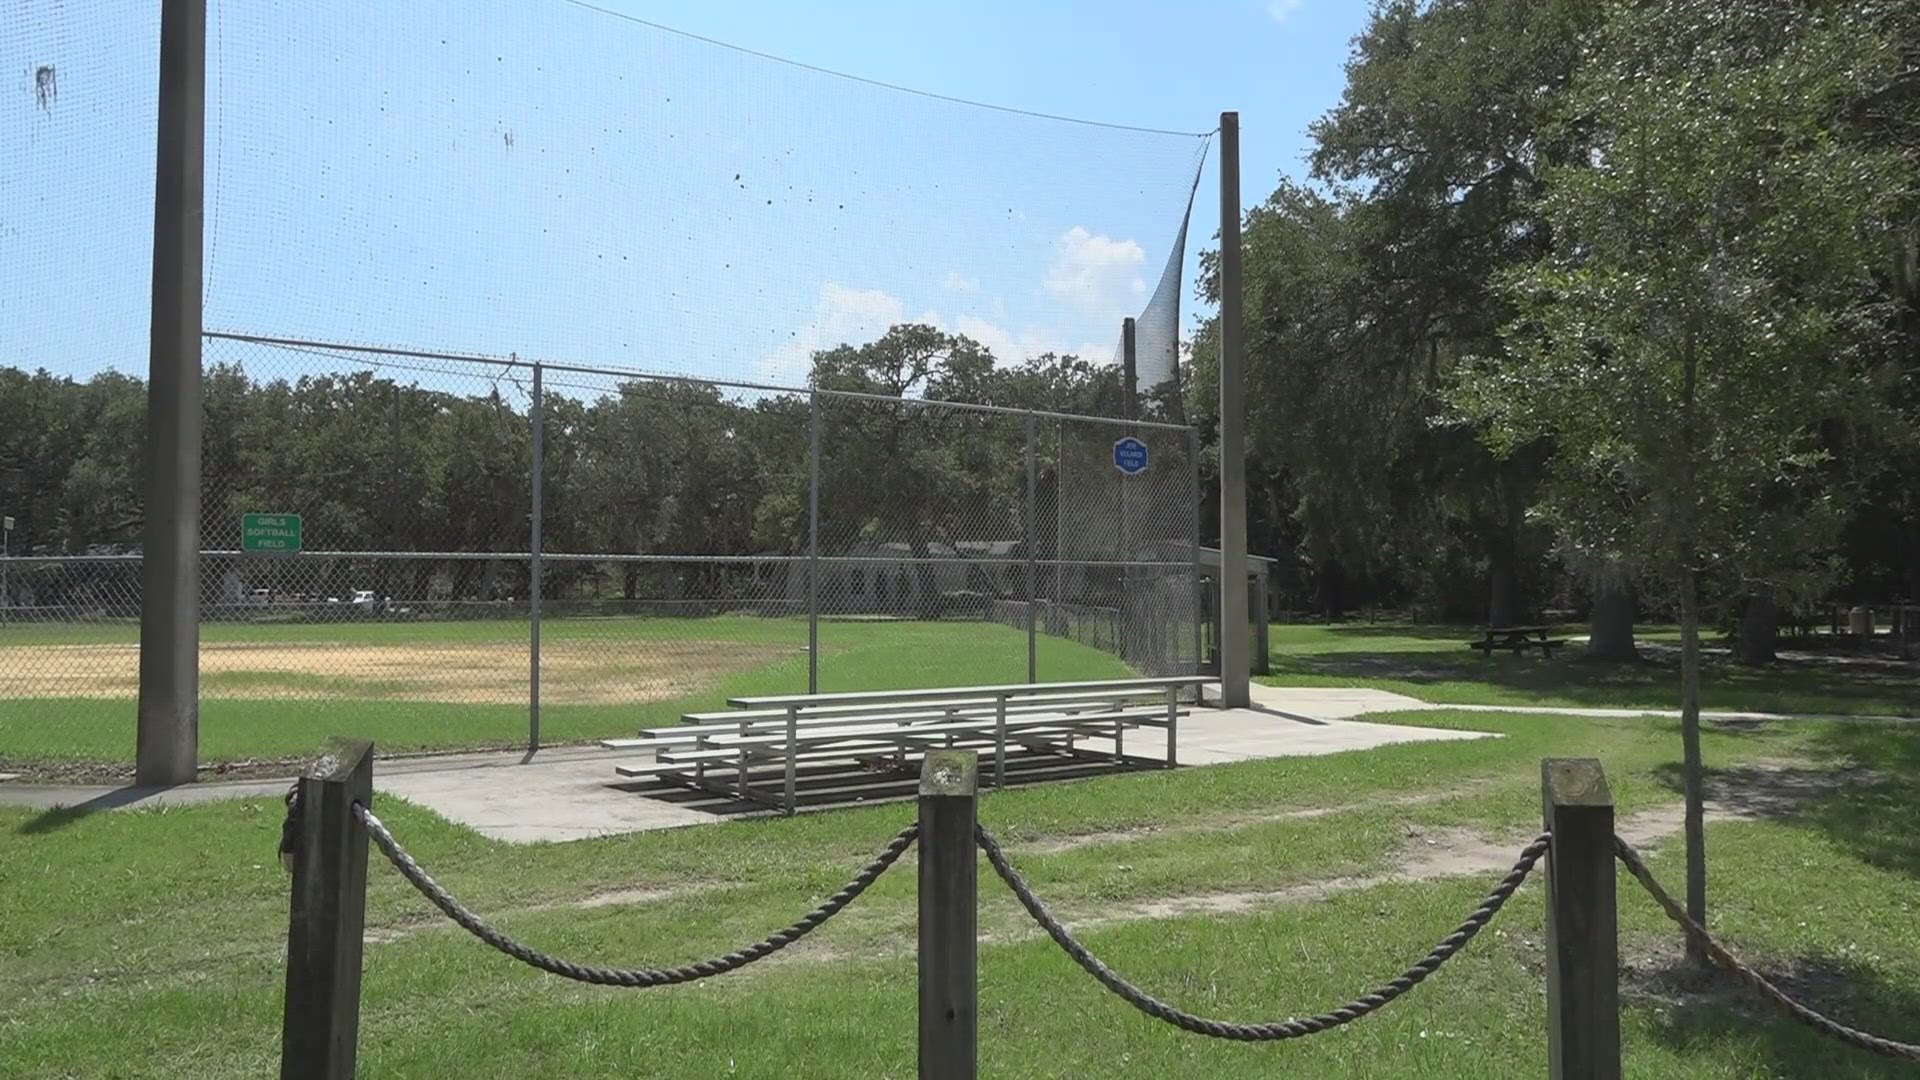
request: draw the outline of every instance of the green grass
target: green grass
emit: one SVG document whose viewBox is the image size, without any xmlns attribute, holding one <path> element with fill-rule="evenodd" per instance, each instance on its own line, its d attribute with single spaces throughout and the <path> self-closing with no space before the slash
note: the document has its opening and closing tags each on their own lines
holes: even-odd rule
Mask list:
<svg viewBox="0 0 1920 1080">
<path fill-rule="evenodd" d="M 1275 625 L 1270 628 L 1271 673 L 1258 681 L 1274 685 L 1367 687 L 1401 693 L 1434 703 L 1527 706 L 1678 709 L 1679 683 L 1677 660 L 1663 658 L 1622 665 L 1591 663 L 1578 658 L 1576 648 L 1546 660 L 1536 654 L 1483 656 L 1464 645 L 1481 635 L 1478 627 L 1389 624 Z M 1905 671 L 1793 661 L 1755 669 L 1709 655 L 1702 668 L 1702 704 L 1705 709 L 1821 715 L 1920 715 L 1920 665 L 1910 665 Z M 1655 628 L 1641 638 L 1670 641 L 1677 636 L 1670 628 Z M 1566 633 L 1584 634 L 1584 628 L 1568 627 Z"/>
<path fill-rule="evenodd" d="M 541 717 L 542 742 L 548 744 L 586 742 L 676 720 L 685 711 L 722 708 L 727 697 L 805 692 L 807 681 L 804 621 L 743 617 L 706 618 L 555 619 L 542 624 L 543 645 L 549 656 L 588 655 L 599 666 L 579 673 L 549 668 Z M 372 737 L 383 752 L 524 746 L 528 730 L 524 667 L 514 667 L 507 677 L 521 679 L 485 703 L 453 703 L 409 699 L 394 692 L 395 683 L 346 673 L 214 671 L 204 676 L 200 721 L 201 759 L 206 762 L 277 759 L 306 755 L 328 734 Z M 1024 681 L 1028 667 L 1024 632 L 996 624 L 953 622 L 826 622 L 820 624 L 822 690 L 885 689 L 932 685 L 977 685 Z M 30 772 L 79 764 L 124 764 L 132 757 L 134 702 L 127 697 L 6 697 L 0 704 L 0 766 Z M 526 644 L 526 626 L 504 621 L 436 623 L 208 624 L 202 638 L 209 643 L 383 645 L 430 648 L 442 644 Z M 566 703 L 566 692 L 584 689 L 576 680 L 616 679 L 623 655 L 690 642 L 735 643 L 771 660 L 716 674 L 702 686 L 661 701 L 624 701 L 616 690 L 606 703 Z M 1042 635 L 1037 644 L 1038 669 L 1047 681 L 1123 677 L 1134 673 L 1117 657 L 1073 642 Z M 138 630 L 124 627 L 35 627 L 4 630 L 0 646 L 132 644 Z M 39 662 L 77 664 L 86 659 L 49 654 Z"/>
<path fill-rule="evenodd" d="M 1041 893 L 1088 927 L 1083 938 L 1128 977 L 1187 1008 L 1242 1020 L 1304 1015 L 1352 997 L 1418 958 L 1476 903 L 1497 872 L 1339 890 L 1308 902 L 1266 901 L 1241 914 L 1134 919 L 1141 905 L 1176 897 L 1268 890 L 1381 873 L 1436 830 L 1460 830 L 1515 850 L 1537 826 L 1540 756 L 1600 756 L 1625 816 L 1672 804 L 1677 738 L 1669 721 L 1435 712 L 1391 716 L 1395 722 L 1501 731 L 1503 740 L 1400 745 L 1365 752 L 1103 778 L 986 795 L 981 814 Z M 273 857 L 280 808 L 270 800 L 173 810 L 82 814 L 0 812 L 0 1076 L 168 1076 L 239 1077 L 271 1072 L 276 1057 L 287 884 Z M 587 989 L 522 968 L 450 928 L 381 863 L 371 871 L 361 1045 L 365 1076 L 911 1076 L 914 1062 L 913 870 L 910 856 L 846 913 L 778 959 L 695 986 L 645 991 Z M 983 1076 L 1527 1076 L 1544 1072 L 1540 886 L 1528 884 L 1485 934 L 1423 986 L 1372 1019 L 1301 1043 L 1254 1047 L 1203 1041 L 1142 1017 L 1102 991 L 1041 937 L 983 868 L 980 972 Z M 1788 818 L 1710 827 L 1715 931 L 1828 1010 L 1894 1037 L 1920 1038 L 1920 736 L 1920 726 L 1813 722 L 1706 733 L 1709 766 L 1794 762 L 1819 771 L 1871 765 Z M 673 963 L 724 950 L 785 923 L 835 887 L 912 813 L 902 804 L 551 845 L 496 844 L 397 800 L 378 809 L 440 880 L 512 933 L 573 958 L 612 963 Z M 1893 1077 L 1913 1074 L 1809 1035 L 1716 982 L 1694 983 L 1674 973 L 1677 937 L 1635 885 L 1621 882 L 1628 1074 L 1638 1077 Z M 632 888 L 656 891 L 653 899 L 578 908 L 584 897 Z M 1668 840 L 1654 854 L 1656 871 L 1677 883 L 1679 844 Z"/>
</svg>

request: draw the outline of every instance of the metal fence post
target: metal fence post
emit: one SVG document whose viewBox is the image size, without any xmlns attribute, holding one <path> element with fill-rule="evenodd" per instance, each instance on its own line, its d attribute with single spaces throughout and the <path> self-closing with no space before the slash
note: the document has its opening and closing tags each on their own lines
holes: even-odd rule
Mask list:
<svg viewBox="0 0 1920 1080">
<path fill-rule="evenodd" d="M 544 406 L 542 365 L 536 361 L 533 366 L 531 401 L 531 471 L 530 556 L 530 683 L 529 706 L 529 751 L 538 750 L 540 745 L 541 633 L 543 589 L 542 543 L 544 486 Z"/>
<path fill-rule="evenodd" d="M 1037 575 L 1037 464 L 1036 459 L 1037 417 L 1030 411 L 1026 418 L 1025 443 L 1025 457 L 1027 492 L 1025 521 L 1027 645 L 1027 682 L 1037 682 L 1037 606 L 1038 598 Z"/>
<path fill-rule="evenodd" d="M 1137 614 L 1138 571 L 1134 537 L 1133 506 L 1137 477 L 1121 471 L 1119 475 L 1121 581 L 1118 656 L 1129 665 L 1136 664 L 1141 651 L 1136 639 L 1139 630 Z M 1123 412 L 1127 420 L 1138 420 L 1136 338 L 1136 323 L 1132 317 L 1126 317 L 1122 324 Z M 1138 429 L 1129 424 L 1121 428 L 1127 437 L 1138 439 Z"/>
<path fill-rule="evenodd" d="M 808 624 L 808 693 L 819 693 L 818 665 L 819 661 L 818 630 L 820 450 L 820 394 L 816 390 L 809 393 L 809 426 L 808 569 L 807 602 Z"/>
<path fill-rule="evenodd" d="M 372 741 L 334 738 L 298 781 L 295 830 L 291 854 L 292 881 L 282 1039 L 282 1080 L 350 1080 L 355 1071 L 367 863 L 368 836 L 353 815 L 353 804 L 371 805 L 373 750 Z"/>
<path fill-rule="evenodd" d="M 1591 759 L 1543 759 L 1542 764 L 1543 818 L 1553 838 L 1545 863 L 1548 918 L 1546 933 L 1549 1075 L 1556 1080 L 1618 1080 L 1621 1073 L 1613 801 L 1599 761 Z"/>
<path fill-rule="evenodd" d="M 977 756 L 973 751 L 931 750 L 925 756 L 919 787 L 918 983 L 919 993 L 918 1076 L 924 1080 L 972 1080 L 977 1070 L 977 921 L 976 824 Z"/>
</svg>

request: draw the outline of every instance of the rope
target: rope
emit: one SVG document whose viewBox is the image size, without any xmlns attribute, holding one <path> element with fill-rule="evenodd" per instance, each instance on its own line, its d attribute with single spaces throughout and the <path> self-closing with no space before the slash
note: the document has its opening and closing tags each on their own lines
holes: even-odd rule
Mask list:
<svg viewBox="0 0 1920 1080">
<path fill-rule="evenodd" d="M 847 885 L 790 926 L 744 948 L 719 957 L 679 967 L 618 969 L 581 965 L 547 955 L 518 942 L 490 926 L 443 889 L 401 847 L 377 816 L 357 802 L 352 808 L 356 818 L 404 878 L 453 921 L 490 946 L 526 964 L 572 980 L 599 985 L 638 988 L 677 984 L 726 973 L 768 956 L 805 936 L 854 900 L 904 853 L 920 833 L 917 821 L 901 830 Z"/>
<path fill-rule="evenodd" d="M 1628 842 L 1615 835 L 1616 856 L 1673 921 L 1681 927 L 1688 937 L 1699 942 L 1710 958 L 1756 993 L 1797 1021 L 1819 1033 L 1851 1046 L 1885 1056 L 1920 1062 L 1920 1045 L 1904 1043 L 1867 1033 L 1835 1021 L 1794 1000 L 1724 948 L 1672 898 L 1654 877 L 1640 856 Z"/>
<path fill-rule="evenodd" d="M 1343 1025 L 1372 1013 L 1417 985 L 1473 938 L 1512 895 L 1550 845 L 1550 835 L 1542 834 L 1524 848 L 1511 871 L 1452 933 L 1442 940 L 1424 959 L 1377 989 L 1328 1012 L 1302 1019 L 1252 1024 L 1231 1022 L 1197 1016 L 1162 1002 L 1116 974 L 1075 939 L 1034 894 L 1011 864 L 995 839 L 982 827 L 976 827 L 976 839 L 990 862 L 1028 912 L 1070 957 L 1106 988 L 1142 1012 L 1193 1033 L 1216 1038 L 1249 1041 L 1281 1040 L 1308 1036 Z"/>
</svg>

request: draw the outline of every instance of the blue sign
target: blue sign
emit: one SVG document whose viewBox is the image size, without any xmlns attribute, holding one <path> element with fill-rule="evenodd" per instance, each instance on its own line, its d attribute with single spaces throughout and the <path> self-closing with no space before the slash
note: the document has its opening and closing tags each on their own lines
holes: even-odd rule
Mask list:
<svg viewBox="0 0 1920 1080">
<path fill-rule="evenodd" d="M 1143 473 L 1149 466 L 1149 451 L 1147 445 L 1138 438 L 1128 436 L 1115 441 L 1113 449 L 1113 459 L 1116 468 L 1125 475 L 1131 476 Z"/>
</svg>

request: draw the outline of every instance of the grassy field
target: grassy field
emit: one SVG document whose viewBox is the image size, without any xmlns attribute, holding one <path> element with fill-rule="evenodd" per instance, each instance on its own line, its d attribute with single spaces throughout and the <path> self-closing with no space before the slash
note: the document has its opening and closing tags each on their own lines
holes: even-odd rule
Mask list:
<svg viewBox="0 0 1920 1080">
<path fill-rule="evenodd" d="M 285 759 L 304 754 L 330 733 L 364 734 L 390 752 L 521 746 L 527 738 L 528 629 L 516 620 L 442 623 L 210 624 L 203 629 L 201 748 L 205 762 Z M 801 620 L 725 617 L 556 619 L 543 623 L 542 740 L 549 744 L 589 741 L 673 720 L 685 710 L 719 708 L 728 696 L 796 692 L 806 687 L 806 626 Z M 1277 685 L 1376 687 L 1443 704 L 1676 708 L 1679 678 L 1670 650 L 1649 650 L 1650 659 L 1633 665 L 1595 665 L 1571 656 L 1481 656 L 1464 648 L 1474 628 L 1393 624 L 1272 626 L 1272 674 L 1262 680 Z M 129 767 L 137 667 L 137 627 L 126 624 L 0 627 L 0 770 L 40 775 L 106 775 Z M 1019 682 L 1026 674 L 1025 634 L 993 623 L 827 621 L 821 623 L 821 688 L 839 690 Z M 1790 661 L 1758 670 L 1710 657 L 1702 684 L 1708 709 L 1848 715 L 1920 715 L 1920 665 L 1898 667 Z M 1118 657 L 1045 635 L 1038 641 L 1040 676 L 1048 681 L 1130 675 Z M 1670 642 L 1672 631 L 1656 627 L 1649 638 Z"/>
<path fill-rule="evenodd" d="M 1655 644 L 1639 664 L 1594 664 L 1578 658 L 1576 646 L 1546 660 L 1537 654 L 1484 656 L 1464 646 L 1481 635 L 1479 628 L 1463 626 L 1351 623 L 1327 625 L 1273 625 L 1270 629 L 1271 674 L 1259 680 L 1273 685 L 1373 687 L 1437 703 L 1527 706 L 1678 709 L 1677 632 L 1660 626 L 1640 638 Z M 1738 665 L 1720 655 L 1709 655 L 1702 671 L 1702 701 L 1704 709 L 1824 715 L 1920 715 L 1920 662 L 1899 667 L 1787 659 L 1765 669 Z M 1566 627 L 1563 632 L 1584 637 L 1585 627 Z"/>
<path fill-rule="evenodd" d="M 1626 828 L 1643 831 L 1658 874 L 1677 883 L 1679 842 L 1670 835 L 1678 742 L 1672 722 L 1436 712 L 1392 715 L 1393 722 L 1497 730 L 1508 737 L 1114 777 L 988 794 L 981 813 L 1032 882 L 1120 972 L 1193 1011 L 1244 1020 L 1303 1015 L 1351 998 L 1415 960 L 1472 907 L 1538 825 L 1538 758 L 1595 755 L 1606 763 Z M 275 1068 L 287 883 L 273 856 L 281 815 L 276 801 L 250 801 L 160 812 L 0 814 L 0 1076 L 250 1078 Z M 587 989 L 520 967 L 452 929 L 382 863 L 372 870 L 360 1059 L 365 1076 L 910 1077 L 914 1059 L 913 868 L 911 855 L 853 907 L 797 947 L 742 972 L 686 987 L 641 991 Z M 1895 1038 L 1920 1034 L 1920 725 L 1811 722 L 1708 731 L 1704 747 L 1719 796 L 1791 791 L 1767 816 L 1710 826 L 1715 931 L 1816 1005 Z M 1301 1043 L 1250 1047 L 1200 1040 L 1143 1017 L 1105 993 L 1044 939 L 982 867 L 981 1048 L 983 1076 L 1536 1076 L 1544 1071 L 1540 884 L 1533 881 L 1462 955 L 1384 1013 Z M 901 804 L 553 845 L 496 844 L 401 802 L 378 806 L 401 839 L 447 885 L 510 932 L 571 958 L 608 963 L 676 963 L 725 950 L 785 923 L 836 887 L 913 813 Z M 1630 880 L 1621 882 L 1628 1074 L 1637 1077 L 1899 1077 L 1914 1071 L 1821 1041 L 1714 980 L 1680 970 L 1676 934 Z"/>
<path fill-rule="evenodd" d="M 530 653 L 525 624 L 503 621 L 443 623 L 210 624 L 203 630 L 200 748 L 203 761 L 275 759 L 306 754 L 327 734 L 348 733 L 374 738 L 384 752 L 525 745 Z M 643 725 L 674 722 L 682 711 L 722 707 L 727 696 L 803 692 L 807 685 L 805 621 L 746 617 L 558 619 L 543 624 L 542 741 L 553 745 L 631 733 Z M 131 757 L 138 628 L 126 626 L 25 627 L 0 630 L 0 766 L 35 770 L 71 763 L 125 763 Z M 821 624 L 820 688 L 841 690 L 1018 682 L 1027 676 L 1025 633 L 995 624 L 951 622 L 827 622 Z M 1037 644 L 1041 678 L 1056 681 L 1132 674 L 1118 658 L 1077 643 L 1043 636 Z"/>
</svg>

